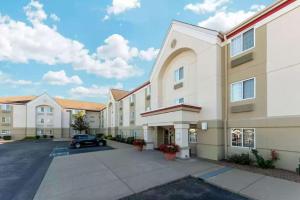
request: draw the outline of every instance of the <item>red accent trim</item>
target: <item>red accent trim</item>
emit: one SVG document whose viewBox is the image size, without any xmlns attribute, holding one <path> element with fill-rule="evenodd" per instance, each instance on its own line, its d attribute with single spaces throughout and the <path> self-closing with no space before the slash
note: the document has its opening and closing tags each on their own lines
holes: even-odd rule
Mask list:
<svg viewBox="0 0 300 200">
<path fill-rule="evenodd" d="M 143 115 L 141 116 L 151 114 L 163 111 L 176 108 L 184 108 L 184 107 L 186 108 L 199 109 L 199 112 L 202 108 L 203 107 L 189 105 L 183 104 L 179 104 L 181 105 L 177 105 L 168 107 L 155 110 L 154 110 L 147 112 L 142 113 L 139 115 Z"/>
<path fill-rule="evenodd" d="M 282 9 L 292 3 L 296 1 L 297 0 L 287 0 L 287 1 L 270 10 L 264 14 L 255 19 L 254 20 L 247 23 L 241 27 L 227 35 L 227 39 L 229 39 L 243 31 L 248 28 L 249 28 L 259 22 L 266 18 Z"/>
<path fill-rule="evenodd" d="M 145 83 L 133 90 L 125 96 L 120 99 L 119 100 L 119 101 L 127 97 L 137 91 L 146 86 L 150 84 L 150 81 L 148 81 Z"/>
</svg>

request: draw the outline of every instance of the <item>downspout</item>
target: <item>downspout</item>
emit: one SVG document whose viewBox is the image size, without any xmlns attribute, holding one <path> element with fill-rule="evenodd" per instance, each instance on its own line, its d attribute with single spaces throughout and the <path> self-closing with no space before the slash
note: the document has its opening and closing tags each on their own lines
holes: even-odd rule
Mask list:
<svg viewBox="0 0 300 200">
<path fill-rule="evenodd" d="M 224 133 L 225 137 L 224 138 L 225 158 L 226 160 L 228 157 L 228 123 L 228 44 L 225 44 L 225 53 L 224 57 L 225 65 L 224 75 L 225 77 L 224 82 L 225 80 L 225 86 L 224 90 L 225 94 L 225 106 L 224 110 L 225 114 L 224 119 Z M 226 34 L 225 36 L 225 42 L 227 41 Z"/>
</svg>

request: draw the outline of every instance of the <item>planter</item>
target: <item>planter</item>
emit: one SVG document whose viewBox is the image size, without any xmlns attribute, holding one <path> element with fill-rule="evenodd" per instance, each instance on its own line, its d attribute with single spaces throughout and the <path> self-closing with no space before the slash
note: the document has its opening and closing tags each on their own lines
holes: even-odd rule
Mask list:
<svg viewBox="0 0 300 200">
<path fill-rule="evenodd" d="M 134 146 L 137 151 L 142 151 L 143 150 L 143 146 L 139 145 L 136 145 Z"/>
<path fill-rule="evenodd" d="M 164 153 L 165 159 L 168 160 L 175 160 L 176 156 L 176 153 Z"/>
</svg>

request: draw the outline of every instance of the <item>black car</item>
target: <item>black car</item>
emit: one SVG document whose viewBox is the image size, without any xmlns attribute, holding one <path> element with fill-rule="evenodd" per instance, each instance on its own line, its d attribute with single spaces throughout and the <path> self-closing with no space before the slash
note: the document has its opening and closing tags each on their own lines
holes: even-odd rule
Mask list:
<svg viewBox="0 0 300 200">
<path fill-rule="evenodd" d="M 76 134 L 78 135 L 74 135 L 70 144 L 71 147 L 80 148 L 84 146 L 106 146 L 106 140 L 99 138 L 93 135 L 81 134 Z"/>
</svg>

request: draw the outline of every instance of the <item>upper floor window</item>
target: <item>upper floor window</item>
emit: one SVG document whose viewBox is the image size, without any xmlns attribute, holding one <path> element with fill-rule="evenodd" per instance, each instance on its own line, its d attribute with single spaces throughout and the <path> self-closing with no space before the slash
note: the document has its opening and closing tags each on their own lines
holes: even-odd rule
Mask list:
<svg viewBox="0 0 300 200">
<path fill-rule="evenodd" d="M 184 102 L 184 98 L 178 98 L 175 100 L 175 104 L 183 104 Z"/>
<path fill-rule="evenodd" d="M 237 82 L 231 84 L 231 101 L 234 102 L 244 100 L 251 99 L 255 98 L 255 78 L 252 78 L 250 79 Z"/>
<path fill-rule="evenodd" d="M 133 103 L 134 101 L 134 95 L 133 93 L 130 97 L 130 103 Z"/>
<path fill-rule="evenodd" d="M 237 55 L 245 51 L 254 47 L 255 40 L 254 37 L 254 28 L 251 29 L 239 35 L 233 39 L 232 39 L 230 47 L 231 49 L 231 55 L 232 57 Z"/>
<path fill-rule="evenodd" d="M 2 117 L 1 122 L 4 123 L 10 123 L 10 117 Z"/>
<path fill-rule="evenodd" d="M 43 124 L 44 124 L 44 119 L 42 119 L 44 118 L 40 119 L 40 123 Z"/>
<path fill-rule="evenodd" d="M 151 92 L 151 88 L 150 85 L 146 87 L 146 96 L 150 96 Z"/>
<path fill-rule="evenodd" d="M 181 67 L 175 70 L 175 72 L 174 77 L 175 75 L 175 82 L 177 83 L 182 81 L 184 77 L 184 67 Z"/>
<path fill-rule="evenodd" d="M 133 119 L 134 119 L 135 115 L 135 112 L 133 110 L 130 115 L 130 118 Z"/>
<path fill-rule="evenodd" d="M 11 110 L 11 106 L 7 104 L 1 104 L 1 110 L 7 111 Z"/>
</svg>

